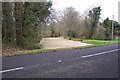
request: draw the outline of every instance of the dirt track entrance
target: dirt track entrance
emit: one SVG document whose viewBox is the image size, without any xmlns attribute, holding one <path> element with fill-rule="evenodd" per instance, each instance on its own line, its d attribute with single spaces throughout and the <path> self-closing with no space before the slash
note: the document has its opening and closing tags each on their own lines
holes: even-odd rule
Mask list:
<svg viewBox="0 0 120 80">
<path fill-rule="evenodd" d="M 53 48 L 51 49 L 56 48 L 67 48 L 72 47 L 85 46 L 89 45 L 91 44 L 82 43 L 78 41 L 74 41 L 65 39 L 62 37 L 54 37 L 50 38 L 43 38 L 41 42 L 42 45 L 43 43 L 45 49 L 46 48 Z"/>
</svg>

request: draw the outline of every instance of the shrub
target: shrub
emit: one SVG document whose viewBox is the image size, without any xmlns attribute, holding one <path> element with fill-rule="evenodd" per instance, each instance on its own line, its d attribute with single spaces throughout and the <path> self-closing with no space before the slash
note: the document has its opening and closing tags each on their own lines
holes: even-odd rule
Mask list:
<svg viewBox="0 0 120 80">
<path fill-rule="evenodd" d="M 35 44 L 34 47 L 34 49 L 42 49 L 43 47 L 43 45 L 41 44 Z"/>
<path fill-rule="evenodd" d="M 26 49 L 34 49 L 34 47 L 37 42 L 34 41 L 33 38 L 29 37 L 24 37 L 26 38 L 23 38 L 24 43 L 22 44 L 25 46 L 22 46 Z"/>
</svg>

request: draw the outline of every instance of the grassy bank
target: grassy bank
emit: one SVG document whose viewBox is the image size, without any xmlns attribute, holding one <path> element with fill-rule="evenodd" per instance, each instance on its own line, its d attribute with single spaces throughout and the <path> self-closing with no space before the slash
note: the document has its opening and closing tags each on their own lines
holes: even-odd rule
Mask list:
<svg viewBox="0 0 120 80">
<path fill-rule="evenodd" d="M 104 40 L 83 40 L 84 44 L 85 43 L 96 45 L 105 45 L 112 44 L 119 43 L 120 40 L 106 40 L 108 41 Z"/>
<path fill-rule="evenodd" d="M 9 53 L 2 53 L 2 56 L 15 56 L 26 55 L 30 55 L 39 53 L 40 55 L 40 53 L 53 52 L 58 51 L 63 49 L 37 49 L 35 50 L 30 50 L 20 51 Z"/>
<path fill-rule="evenodd" d="M 36 54 L 40 53 L 38 54 L 43 53 L 50 52 L 63 51 L 67 50 L 80 49 L 88 48 L 100 46 L 112 44 L 116 44 L 120 42 L 120 40 L 94 40 L 86 39 L 84 40 L 73 38 L 70 40 L 79 41 L 80 41 L 84 43 L 92 44 L 93 45 L 85 46 L 75 47 L 69 48 L 65 48 L 51 49 L 43 49 L 45 48 L 41 49 L 30 50 L 16 51 L 15 51 L 7 53 L 4 53 L 4 52 L 0 54 L 0 56 L 15 56 L 28 55 Z"/>
<path fill-rule="evenodd" d="M 118 40 L 99 40 L 87 39 L 83 39 L 75 38 L 71 38 L 71 40 L 78 41 L 85 43 L 96 45 L 102 45 L 115 44 L 120 43 L 120 39 Z"/>
<path fill-rule="evenodd" d="M 73 47 L 69 48 L 64 48 L 50 49 L 42 49 L 30 50 L 18 51 L 10 53 L 2 53 L 2 55 L 0 55 L 1 56 L 8 56 L 8 57 L 12 56 L 16 56 L 27 55 L 40 54 L 44 53 L 51 52 L 64 51 L 78 49 L 82 49 L 89 48 L 97 46 L 98 45 L 90 45 L 88 46 Z"/>
</svg>

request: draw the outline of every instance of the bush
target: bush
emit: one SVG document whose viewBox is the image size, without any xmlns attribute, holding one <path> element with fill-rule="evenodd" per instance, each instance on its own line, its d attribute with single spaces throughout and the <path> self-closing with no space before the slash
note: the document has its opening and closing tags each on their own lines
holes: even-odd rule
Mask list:
<svg viewBox="0 0 120 80">
<path fill-rule="evenodd" d="M 92 39 L 104 40 L 105 38 L 105 28 L 102 26 L 98 25 L 95 32 L 92 37 Z"/>
<path fill-rule="evenodd" d="M 34 41 L 33 38 L 29 37 L 24 37 L 23 40 L 24 41 L 23 44 L 24 45 L 23 48 L 28 49 L 34 49 L 34 47 L 37 42 Z"/>
<path fill-rule="evenodd" d="M 9 46 L 10 47 L 17 47 L 15 40 L 10 41 L 4 40 L 2 42 L 2 47 L 5 48 Z"/>
<path fill-rule="evenodd" d="M 42 49 L 43 47 L 43 45 L 41 44 L 35 44 L 34 47 L 34 49 Z"/>
</svg>

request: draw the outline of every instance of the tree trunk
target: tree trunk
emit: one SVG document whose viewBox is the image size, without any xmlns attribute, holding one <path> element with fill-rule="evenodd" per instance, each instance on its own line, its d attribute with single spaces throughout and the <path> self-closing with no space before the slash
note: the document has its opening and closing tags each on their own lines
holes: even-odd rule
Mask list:
<svg viewBox="0 0 120 80">
<path fill-rule="evenodd" d="M 16 32 L 16 43 L 18 47 L 22 47 L 23 45 L 22 32 L 22 3 L 20 2 L 15 2 L 14 9 L 15 13 L 14 11 L 15 18 L 15 22 Z"/>
</svg>

